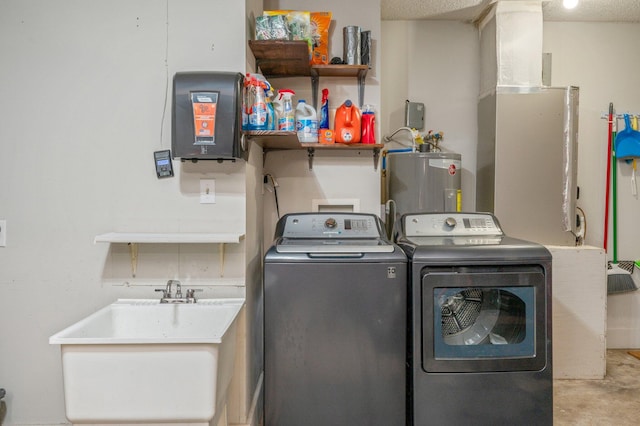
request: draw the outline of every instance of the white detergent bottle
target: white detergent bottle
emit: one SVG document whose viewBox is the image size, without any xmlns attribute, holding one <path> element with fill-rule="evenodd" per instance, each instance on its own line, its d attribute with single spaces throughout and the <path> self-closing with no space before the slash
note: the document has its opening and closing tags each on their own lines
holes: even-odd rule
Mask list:
<svg viewBox="0 0 640 426">
<path fill-rule="evenodd" d="M 318 123 L 317 114 L 314 108 L 306 103 L 304 99 L 300 99 L 297 104 L 295 117 L 296 119 L 296 129 L 298 138 L 300 142 L 305 142 L 318 143 Z"/>
</svg>

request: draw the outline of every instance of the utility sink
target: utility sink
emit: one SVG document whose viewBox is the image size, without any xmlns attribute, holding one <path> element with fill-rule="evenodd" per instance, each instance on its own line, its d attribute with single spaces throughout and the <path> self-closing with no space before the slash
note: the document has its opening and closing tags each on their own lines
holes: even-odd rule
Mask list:
<svg viewBox="0 0 640 426">
<path fill-rule="evenodd" d="M 234 367 L 237 321 L 238 315 L 244 303 L 244 299 L 201 299 L 191 304 L 161 304 L 158 300 L 136 299 L 120 299 L 50 337 L 49 343 L 61 346 L 66 416 L 73 424 L 140 424 L 169 423 L 212 425 L 226 425 L 226 398 Z"/>
</svg>

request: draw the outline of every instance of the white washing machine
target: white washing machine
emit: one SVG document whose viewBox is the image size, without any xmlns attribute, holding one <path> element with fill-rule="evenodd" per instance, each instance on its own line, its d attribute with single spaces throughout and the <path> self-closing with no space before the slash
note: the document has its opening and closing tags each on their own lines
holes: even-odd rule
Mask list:
<svg viewBox="0 0 640 426">
<path fill-rule="evenodd" d="M 538 244 L 505 236 L 494 215 L 482 213 L 418 213 L 404 215 L 401 219 L 401 234 L 397 242 L 409 256 L 411 282 L 408 365 L 409 411 L 410 423 L 417 426 L 432 425 L 551 425 L 553 418 L 551 315 L 551 255 L 546 248 Z"/>
</svg>

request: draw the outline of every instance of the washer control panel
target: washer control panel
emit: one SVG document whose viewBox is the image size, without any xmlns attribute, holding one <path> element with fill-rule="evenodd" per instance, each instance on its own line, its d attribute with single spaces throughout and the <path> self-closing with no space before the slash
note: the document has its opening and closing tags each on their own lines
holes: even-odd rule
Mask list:
<svg viewBox="0 0 640 426">
<path fill-rule="evenodd" d="M 282 237 L 292 239 L 300 238 L 311 239 L 338 238 L 342 239 L 351 238 L 363 239 L 372 238 L 381 238 L 381 233 L 374 215 L 362 214 L 334 213 L 320 213 L 316 214 L 292 214 L 288 215 L 283 230 Z"/>
<path fill-rule="evenodd" d="M 453 212 L 449 213 L 424 213 L 408 214 L 403 217 L 403 225 L 406 237 L 435 237 L 439 236 L 460 237 L 483 236 L 503 236 L 504 234 L 500 227 L 495 216 L 488 213 L 462 213 Z"/>
</svg>

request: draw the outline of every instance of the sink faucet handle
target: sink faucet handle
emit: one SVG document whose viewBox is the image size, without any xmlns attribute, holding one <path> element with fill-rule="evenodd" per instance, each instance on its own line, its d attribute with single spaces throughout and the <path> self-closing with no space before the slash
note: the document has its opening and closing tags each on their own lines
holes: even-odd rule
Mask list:
<svg viewBox="0 0 640 426">
<path fill-rule="evenodd" d="M 178 281 L 174 281 L 176 285 L 176 293 L 175 297 L 178 299 L 182 298 L 181 283 Z"/>
<path fill-rule="evenodd" d="M 201 292 L 204 290 L 202 289 L 187 289 L 186 295 L 187 299 L 195 299 L 195 292 Z"/>
</svg>

